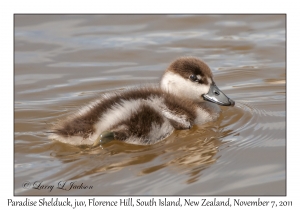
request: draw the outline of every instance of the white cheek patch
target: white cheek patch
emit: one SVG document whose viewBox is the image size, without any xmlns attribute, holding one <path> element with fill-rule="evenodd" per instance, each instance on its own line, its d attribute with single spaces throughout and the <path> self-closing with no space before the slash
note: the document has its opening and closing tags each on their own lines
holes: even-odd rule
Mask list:
<svg viewBox="0 0 300 210">
<path fill-rule="evenodd" d="M 203 101 L 202 96 L 203 94 L 207 94 L 208 93 L 210 88 L 210 84 L 206 85 L 193 82 L 188 79 L 181 76 L 172 72 L 167 72 L 163 77 L 161 83 L 161 89 L 169 93 L 176 95 L 180 97 L 188 98 L 195 101 Z M 211 83 L 211 79 L 209 77 L 208 79 L 209 83 Z"/>
</svg>

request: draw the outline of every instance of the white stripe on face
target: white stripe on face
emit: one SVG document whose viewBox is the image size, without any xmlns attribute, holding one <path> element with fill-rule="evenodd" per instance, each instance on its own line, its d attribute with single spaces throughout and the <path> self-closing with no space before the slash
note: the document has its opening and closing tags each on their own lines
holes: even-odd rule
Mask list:
<svg viewBox="0 0 300 210">
<path fill-rule="evenodd" d="M 197 79 L 200 80 L 201 80 L 202 77 L 200 75 L 196 75 Z"/>
</svg>

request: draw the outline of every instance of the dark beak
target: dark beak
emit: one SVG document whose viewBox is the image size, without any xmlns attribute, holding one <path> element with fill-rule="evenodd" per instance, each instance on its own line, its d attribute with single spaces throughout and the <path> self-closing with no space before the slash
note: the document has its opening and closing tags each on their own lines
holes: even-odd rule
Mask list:
<svg viewBox="0 0 300 210">
<path fill-rule="evenodd" d="M 218 88 L 214 82 L 213 82 L 210 87 L 209 92 L 206 94 L 201 95 L 203 96 L 204 100 L 221 105 L 222 106 L 234 106 L 235 104 L 235 102 L 229 98 Z"/>
</svg>

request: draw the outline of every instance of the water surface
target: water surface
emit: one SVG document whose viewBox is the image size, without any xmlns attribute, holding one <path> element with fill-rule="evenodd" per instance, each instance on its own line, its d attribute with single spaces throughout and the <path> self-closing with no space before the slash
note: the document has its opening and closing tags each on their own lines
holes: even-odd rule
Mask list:
<svg viewBox="0 0 300 210">
<path fill-rule="evenodd" d="M 285 15 L 15 15 L 14 43 L 15 47 L 15 69 L 14 73 L 15 95 L 14 120 L 15 124 L 14 157 L 15 195 L 219 195 L 286 195 L 286 99 L 285 38 L 286 19 Z M 132 145 L 115 141 L 101 147 L 91 149 L 72 146 L 49 140 L 46 132 L 50 124 L 60 117 L 66 116 L 100 95 L 107 92 L 149 83 L 158 83 L 163 72 L 174 59 L 183 56 L 195 56 L 205 61 L 211 68 L 218 87 L 237 103 L 235 107 L 222 107 L 221 116 L 214 122 L 185 131 L 176 131 L 169 138 L 155 145 L 144 146 Z M 92 189 L 80 190 L 72 189 L 68 191 L 56 188 L 61 181 L 74 182 L 78 185 L 93 186 Z M 54 185 L 55 189 L 33 189 L 33 182 L 45 186 Z M 24 182 L 31 182 L 26 188 Z"/>
</svg>

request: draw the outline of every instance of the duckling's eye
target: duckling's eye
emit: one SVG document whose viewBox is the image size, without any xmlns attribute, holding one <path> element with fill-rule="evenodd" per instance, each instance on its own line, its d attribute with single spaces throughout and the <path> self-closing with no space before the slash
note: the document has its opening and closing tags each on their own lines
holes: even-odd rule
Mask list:
<svg viewBox="0 0 300 210">
<path fill-rule="evenodd" d="M 189 77 L 191 81 L 200 83 L 201 84 L 205 83 L 202 81 L 204 80 L 198 79 L 199 78 L 195 75 L 190 75 L 190 77 Z"/>
<path fill-rule="evenodd" d="M 189 78 L 193 81 L 198 81 L 198 79 L 196 75 L 190 75 Z"/>
</svg>

